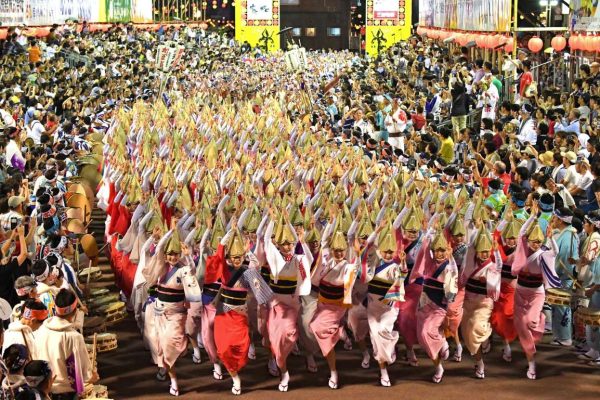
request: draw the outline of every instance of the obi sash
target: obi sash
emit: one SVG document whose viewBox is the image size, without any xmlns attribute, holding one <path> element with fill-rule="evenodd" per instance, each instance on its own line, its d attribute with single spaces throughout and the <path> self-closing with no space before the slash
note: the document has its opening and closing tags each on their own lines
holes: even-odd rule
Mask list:
<svg viewBox="0 0 600 400">
<path fill-rule="evenodd" d="M 519 273 L 517 282 L 520 286 L 528 288 L 537 288 L 543 286 L 543 279 L 542 275 L 532 274 L 522 272 Z"/>
<path fill-rule="evenodd" d="M 445 301 L 445 295 L 443 283 L 436 280 L 450 262 L 446 261 L 439 266 L 431 277 L 424 279 L 423 286 L 423 291 L 431 301 L 440 307 L 446 309 L 447 305 Z"/>
</svg>

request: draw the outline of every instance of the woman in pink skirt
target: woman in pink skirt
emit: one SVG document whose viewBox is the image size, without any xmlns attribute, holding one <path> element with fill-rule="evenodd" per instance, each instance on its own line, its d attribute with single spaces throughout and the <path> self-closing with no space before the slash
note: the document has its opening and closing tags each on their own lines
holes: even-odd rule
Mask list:
<svg viewBox="0 0 600 400">
<path fill-rule="evenodd" d="M 330 376 L 328 384 L 331 389 L 337 389 L 339 384 L 336 362 L 336 356 L 334 348 L 339 339 L 342 327 L 341 322 L 348 308 L 351 304 L 351 295 L 357 268 L 354 262 L 355 256 L 352 254 L 349 262 L 346 257 L 348 246 L 345 236 L 340 230 L 336 230 L 329 243 L 325 234 L 322 243 L 321 263 L 316 267 L 311 279 L 313 285 L 319 287 L 319 294 L 317 310 L 310 325 L 323 355 L 327 360 L 330 371 Z"/>
<path fill-rule="evenodd" d="M 537 220 L 537 206 L 532 207 L 532 215 L 522 227 L 519 234 L 519 238 L 512 267 L 512 274 L 518 276 L 515 294 L 514 317 L 515 326 L 521 345 L 526 355 L 528 362 L 527 378 L 536 380 L 536 367 L 535 362 L 536 344 L 542 339 L 545 323 L 545 317 L 542 311 L 545 298 L 545 287 L 561 287 L 561 282 L 555 272 L 555 260 L 558 247 L 552 236 L 550 226 L 545 237 Z M 550 249 L 541 245 L 545 242 L 550 245 Z"/>
<path fill-rule="evenodd" d="M 435 368 L 435 373 L 432 379 L 434 383 L 440 383 L 443 376 L 444 370 L 441 364 L 442 359 L 448 359 L 449 347 L 444 334 L 444 326 L 446 319 L 446 312 L 448 304 L 452 302 L 458 291 L 457 282 L 458 270 L 451 253 L 451 248 L 442 232 L 438 232 L 431 241 L 429 234 L 424 240 L 411 279 L 424 278 L 423 289 L 417 313 L 417 331 L 419 343 L 433 361 Z"/>
<path fill-rule="evenodd" d="M 294 254 L 297 239 L 291 226 L 287 220 L 280 218 L 275 236 L 275 245 L 271 239 L 275 225 L 273 217 L 265 232 L 264 241 L 264 248 L 271 272 L 270 279 L 270 287 L 274 294 L 271 300 L 269 309 L 267 328 L 271 351 L 276 361 L 280 374 L 280 383 L 278 387 L 279 391 L 287 392 L 289 383 L 289 372 L 287 368 L 287 358 L 294 348 L 299 337 L 298 322 L 298 317 L 301 304 L 300 296 L 310 294 L 311 287 L 310 282 L 310 263 L 303 254 Z"/>
<path fill-rule="evenodd" d="M 422 243 L 421 222 L 419 215 L 415 210 L 404 208 L 394 222 L 394 227 L 401 257 L 401 263 L 406 265 L 408 271 L 408 275 L 404 289 L 405 289 L 404 302 L 399 302 L 399 312 L 397 322 L 398 329 L 401 336 L 403 336 L 406 347 L 406 358 L 411 366 L 417 366 L 418 362 L 414 350 L 414 346 L 418 343 L 416 313 L 419 300 L 422 290 L 422 279 L 413 280 L 410 278 L 416 259 L 418 253 Z M 404 217 L 405 213 L 409 214 Z"/>
<path fill-rule="evenodd" d="M 461 362 L 463 348 L 460 341 L 459 328 L 463 315 L 463 307 L 465 292 L 465 288 L 459 288 L 453 302 L 447 304 L 446 323 L 445 329 L 448 337 L 453 337 L 456 347 L 453 357 L 453 361 Z M 450 237 L 450 243 L 452 250 L 452 256 L 456 264 L 459 275 L 467 249 L 465 241 L 467 236 L 467 231 L 466 224 L 463 218 L 453 213 L 446 225 L 445 231 L 446 237 Z M 463 201 L 458 199 L 456 209 L 460 209 Z"/>
</svg>

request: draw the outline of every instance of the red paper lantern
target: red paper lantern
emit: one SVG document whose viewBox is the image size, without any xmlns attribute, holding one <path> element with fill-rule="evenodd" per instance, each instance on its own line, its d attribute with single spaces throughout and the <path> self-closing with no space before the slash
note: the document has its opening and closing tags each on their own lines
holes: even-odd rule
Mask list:
<svg viewBox="0 0 600 400">
<path fill-rule="evenodd" d="M 595 51 L 595 37 L 593 36 L 585 36 L 581 38 L 582 42 L 581 49 L 586 51 L 589 52 Z"/>
<path fill-rule="evenodd" d="M 8 30 L 6 29 L 1 29 L 0 32 L 0 40 L 3 40 L 7 38 L 7 36 Z"/>
<path fill-rule="evenodd" d="M 579 35 L 573 35 L 569 40 L 569 44 L 572 50 L 583 50 L 582 45 L 584 44 L 582 43 L 583 37 Z"/>
<path fill-rule="evenodd" d="M 551 45 L 553 49 L 557 52 L 559 52 L 563 50 L 566 46 L 566 40 L 563 36 L 559 35 L 554 37 L 551 41 Z"/>
<path fill-rule="evenodd" d="M 514 49 L 514 39 L 512 38 L 508 38 L 505 45 L 504 50 L 504 51 L 512 53 Z"/>
<path fill-rule="evenodd" d="M 538 36 L 531 38 L 528 43 L 528 49 L 534 53 L 535 53 L 539 52 L 543 47 L 544 43 L 543 42 Z"/>
<path fill-rule="evenodd" d="M 439 31 L 439 38 L 440 40 L 444 40 L 448 38 L 450 36 L 450 32 L 444 30 L 440 30 L 442 31 Z"/>
<path fill-rule="evenodd" d="M 420 26 L 419 26 L 416 31 L 416 32 L 419 36 L 423 35 L 424 31 L 424 28 Z"/>
<path fill-rule="evenodd" d="M 428 37 L 432 39 L 437 39 L 439 36 L 439 32 L 437 30 L 433 29 L 431 29 L 428 34 Z"/>
<path fill-rule="evenodd" d="M 594 47 L 593 51 L 598 52 L 600 52 L 600 36 L 596 36 L 593 38 L 594 42 Z"/>
<path fill-rule="evenodd" d="M 486 39 L 485 35 L 476 35 L 475 40 L 476 45 L 481 48 L 484 48 L 485 46 L 485 39 Z"/>
</svg>

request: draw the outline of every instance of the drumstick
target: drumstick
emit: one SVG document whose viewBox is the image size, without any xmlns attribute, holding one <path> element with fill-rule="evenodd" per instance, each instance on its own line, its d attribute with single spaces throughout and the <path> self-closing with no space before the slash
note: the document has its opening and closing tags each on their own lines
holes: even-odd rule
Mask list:
<svg viewBox="0 0 600 400">
<path fill-rule="evenodd" d="M 93 338 L 93 345 L 92 360 L 91 362 L 92 368 L 95 368 L 95 364 L 97 355 L 97 333 L 94 333 Z"/>
<path fill-rule="evenodd" d="M 569 278 L 573 280 L 573 286 L 577 286 L 582 289 L 584 288 L 579 283 L 573 276 L 566 267 L 562 261 L 563 260 L 559 260 L 559 265 L 565 272 Z"/>
</svg>

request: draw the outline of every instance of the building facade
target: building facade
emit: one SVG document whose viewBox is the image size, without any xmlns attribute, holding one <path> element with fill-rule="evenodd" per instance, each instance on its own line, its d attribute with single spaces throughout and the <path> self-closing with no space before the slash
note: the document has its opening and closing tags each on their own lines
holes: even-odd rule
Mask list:
<svg viewBox="0 0 600 400">
<path fill-rule="evenodd" d="M 291 35 L 296 44 L 298 40 L 305 49 L 332 49 L 337 50 L 348 49 L 349 45 L 350 19 L 350 0 L 280 0 L 281 6 L 281 29 L 292 27 Z M 282 48 L 284 45 L 284 38 L 282 38 Z"/>
</svg>

